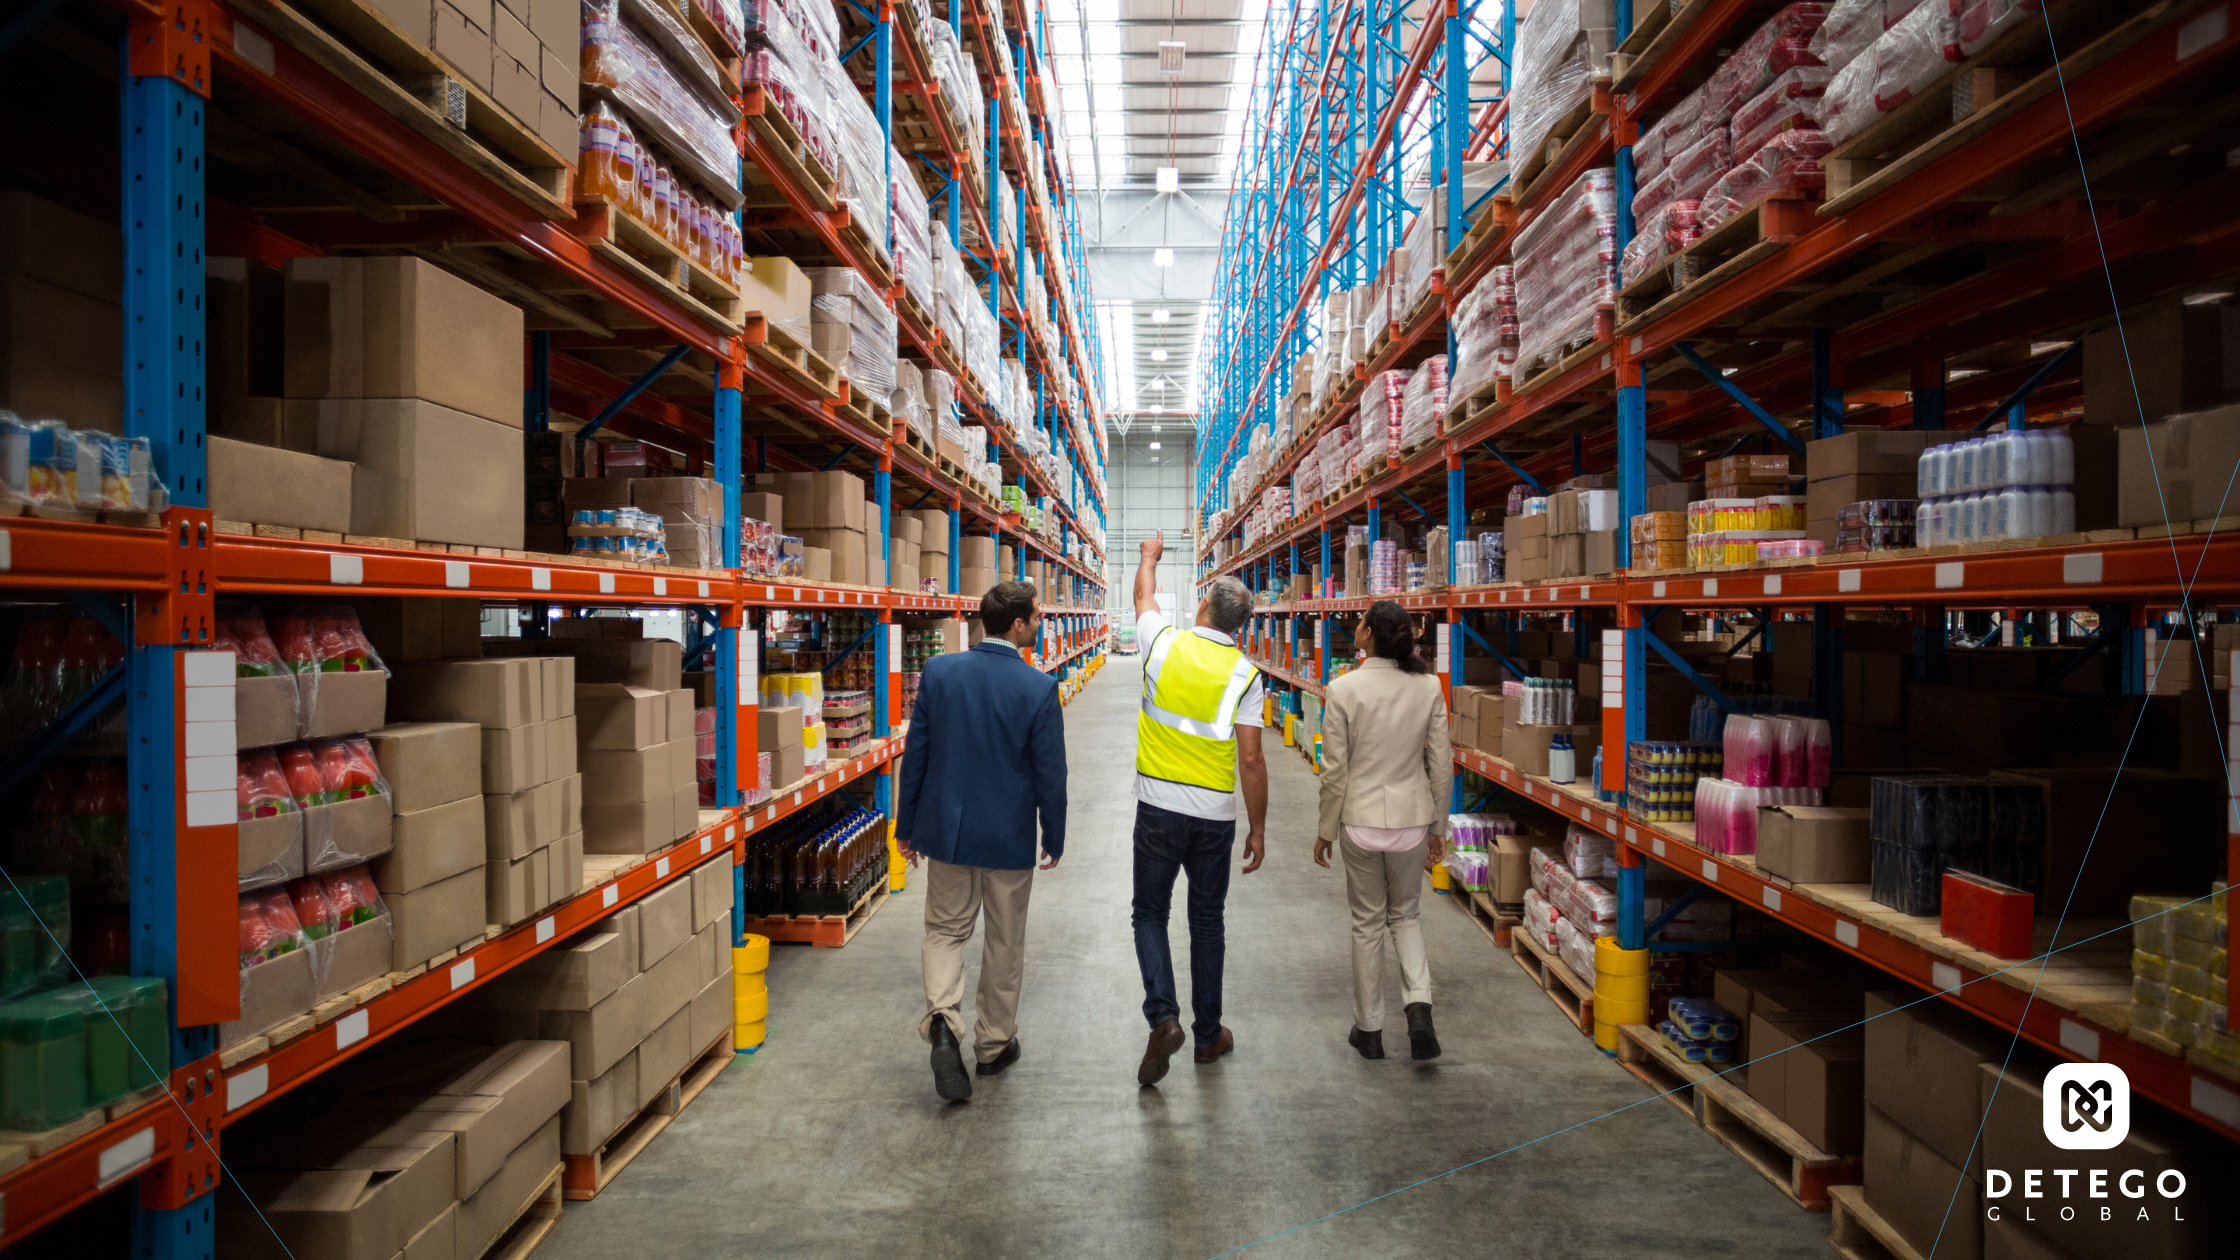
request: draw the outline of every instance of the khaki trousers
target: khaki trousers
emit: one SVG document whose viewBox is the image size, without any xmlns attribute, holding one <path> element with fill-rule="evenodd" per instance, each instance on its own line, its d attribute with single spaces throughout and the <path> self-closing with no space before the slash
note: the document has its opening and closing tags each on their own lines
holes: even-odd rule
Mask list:
<svg viewBox="0 0 2240 1260">
<path fill-rule="evenodd" d="M 949 864 L 929 859 L 922 958 L 928 1009 L 917 1025 L 920 1037 L 929 1040 L 934 1018 L 945 1019 L 961 1045 L 969 1045 L 977 1062 L 986 1063 L 997 1057 L 1016 1034 L 1016 1019 L 1023 974 L 1025 925 L 1034 870 L 1002 870 Z M 987 924 L 976 997 L 976 1024 L 969 1042 L 961 1014 L 965 971 L 963 950 L 983 914 Z"/>
<path fill-rule="evenodd" d="M 1388 931 L 1401 969 L 1403 1005 L 1432 1001 L 1432 987 L 1420 924 L 1419 907 L 1426 849 L 1422 843 L 1401 852 L 1367 852 L 1342 835 L 1339 844 L 1344 861 L 1351 926 L 1354 1026 L 1368 1033 L 1384 1028 L 1384 952 Z"/>
</svg>

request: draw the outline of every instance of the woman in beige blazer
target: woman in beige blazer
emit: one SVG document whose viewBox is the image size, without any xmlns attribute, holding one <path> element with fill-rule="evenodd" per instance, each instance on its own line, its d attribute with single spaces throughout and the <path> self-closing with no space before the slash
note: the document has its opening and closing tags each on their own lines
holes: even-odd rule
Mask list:
<svg viewBox="0 0 2240 1260">
<path fill-rule="evenodd" d="M 1419 900 L 1424 873 L 1439 859 L 1448 827 L 1446 807 L 1453 770 L 1443 689 L 1418 654 L 1411 620 L 1398 604 L 1386 600 L 1370 607 L 1357 638 L 1365 655 L 1359 667 L 1331 684 L 1324 703 L 1319 829 L 1313 858 L 1327 869 L 1333 845 L 1343 856 L 1351 918 L 1354 1022 L 1348 1041 L 1367 1059 L 1383 1059 L 1385 938 L 1389 933 L 1401 967 L 1403 1001 L 1413 1057 L 1422 1061 L 1441 1054 L 1431 1015 L 1432 989 L 1419 921 Z"/>
</svg>

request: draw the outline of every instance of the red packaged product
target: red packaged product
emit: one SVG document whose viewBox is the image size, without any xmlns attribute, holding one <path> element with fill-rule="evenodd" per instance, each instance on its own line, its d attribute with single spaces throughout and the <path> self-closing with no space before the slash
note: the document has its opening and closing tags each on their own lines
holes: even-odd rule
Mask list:
<svg viewBox="0 0 2240 1260">
<path fill-rule="evenodd" d="M 340 927 L 346 928 L 378 918 L 382 911 L 381 899 L 366 867 L 359 865 L 324 873 L 314 878 L 322 883 L 328 900 L 334 907 Z"/>
<path fill-rule="evenodd" d="M 1811 41 L 1827 13 L 1824 3 L 1795 3 L 1784 8 L 1749 37 L 1715 72 L 1705 86 L 1704 108 L 1709 118 L 1729 119 L 1742 104 L 1758 94 L 1777 76 L 1796 67 L 1824 65 L 1811 51 Z"/>
<path fill-rule="evenodd" d="M 1764 90 L 1737 109 L 1732 124 L 1733 150 L 1741 155 L 1754 152 L 1766 139 L 1778 131 L 1799 128 L 1818 129 L 1819 108 L 1830 74 L 1824 68 L 1806 67 L 1788 71 L 1779 76 Z"/>
<path fill-rule="evenodd" d="M 305 744 L 297 743 L 281 746 L 277 751 L 280 768 L 299 807 L 306 808 L 313 805 L 326 803 L 327 797 L 321 768 L 311 747 Z"/>
<path fill-rule="evenodd" d="M 243 751 L 237 761 L 237 817 L 243 820 L 284 814 L 297 808 L 279 760 L 274 751 L 268 748 Z"/>
<path fill-rule="evenodd" d="M 291 881 L 284 887 L 306 939 L 313 940 L 325 939 L 339 929 L 338 910 L 328 896 L 319 877 L 306 877 Z"/>
<path fill-rule="evenodd" d="M 246 968 L 295 950 L 304 943 L 303 932 L 286 889 L 275 887 L 244 895 L 241 899 L 240 929 L 242 966 Z"/>
</svg>

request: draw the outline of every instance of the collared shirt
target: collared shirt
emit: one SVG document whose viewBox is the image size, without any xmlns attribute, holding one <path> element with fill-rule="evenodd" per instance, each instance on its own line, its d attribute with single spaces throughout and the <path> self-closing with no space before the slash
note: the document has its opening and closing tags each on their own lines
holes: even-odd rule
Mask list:
<svg viewBox="0 0 2240 1260">
<path fill-rule="evenodd" d="M 1023 654 L 1018 647 L 1007 639 L 992 635 L 983 639 L 982 642 L 996 645 L 1023 657 Z"/>
<path fill-rule="evenodd" d="M 1135 799 L 1165 810 L 1213 821 L 1233 821 L 1237 816 L 1236 793 L 1224 793 L 1137 774 Z M 1264 727 L 1263 681 L 1256 675 L 1239 702 L 1234 725 Z M 1148 666 L 1150 651 L 1159 634 L 1173 623 L 1163 612 L 1139 614 L 1136 623 L 1136 643 Z M 1193 626 L 1191 632 L 1221 645 L 1236 647 L 1235 640 L 1229 635 L 1211 627 Z"/>
</svg>

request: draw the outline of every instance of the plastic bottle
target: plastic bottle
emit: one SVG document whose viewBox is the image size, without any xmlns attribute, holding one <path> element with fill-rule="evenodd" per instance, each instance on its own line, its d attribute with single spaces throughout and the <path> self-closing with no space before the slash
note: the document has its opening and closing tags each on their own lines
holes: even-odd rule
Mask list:
<svg viewBox="0 0 2240 1260">
<path fill-rule="evenodd" d="M 1552 783 L 1567 784 L 1575 781 L 1575 753 L 1569 734 L 1561 733 L 1552 738 L 1549 756 L 1549 777 Z"/>
<path fill-rule="evenodd" d="M 2028 537 L 2045 537 L 2060 532 L 2055 527 L 2055 497 L 2051 488 L 2042 482 L 2025 487 L 2025 496 L 2028 502 L 2027 516 L 2029 523 Z"/>
<path fill-rule="evenodd" d="M 2067 483 L 2061 483 L 2052 490 L 2053 506 L 2053 526 L 2051 533 L 2059 535 L 2077 532 L 2076 504 L 2074 496 Z"/>
<path fill-rule="evenodd" d="M 583 116 L 580 131 L 580 155 L 579 184 L 583 194 L 621 203 L 621 185 L 617 177 L 616 157 L 619 135 L 619 122 L 605 101 L 598 101 Z"/>
<path fill-rule="evenodd" d="M 2021 447 L 2023 454 L 2017 480 L 2026 485 L 2043 486 L 2052 484 L 2054 454 L 2049 430 L 2041 429 L 2023 431 Z"/>
<path fill-rule="evenodd" d="M 1996 491 L 1994 513 L 1995 537 L 2001 539 L 2017 539 L 2031 536 L 2027 492 L 2022 486 L 2006 485 Z"/>
<path fill-rule="evenodd" d="M 1984 482 L 1986 488 L 2002 488 L 2013 483 L 2012 469 L 2015 444 L 2012 432 L 2000 431 L 1987 436 L 1984 440 L 1986 463 Z"/>
<path fill-rule="evenodd" d="M 2066 428 L 2054 428 L 2047 431 L 2052 456 L 2051 473 L 2047 484 L 2059 486 L 2070 486 L 2075 482 L 2074 445 Z M 2060 532 L 2074 532 L 2071 530 L 2064 530 Z"/>
<path fill-rule="evenodd" d="M 1945 454 L 1948 448 L 1939 446 L 1926 449 L 1917 460 L 1917 474 L 1916 497 L 1925 503 L 1941 493 L 1940 478 Z"/>
</svg>

